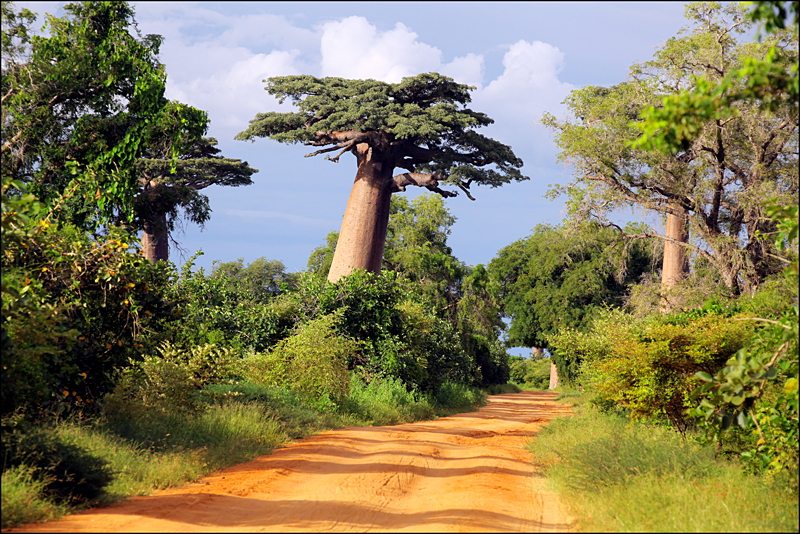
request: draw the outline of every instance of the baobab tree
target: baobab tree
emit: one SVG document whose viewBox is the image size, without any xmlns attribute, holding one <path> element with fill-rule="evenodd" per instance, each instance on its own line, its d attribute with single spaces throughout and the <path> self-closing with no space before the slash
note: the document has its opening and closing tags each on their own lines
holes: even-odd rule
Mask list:
<svg viewBox="0 0 800 534">
<path fill-rule="evenodd" d="M 474 131 L 478 127 L 490 125 L 494 121 L 484 114 L 467 108 L 472 87 L 455 83 L 452 79 L 435 73 L 425 73 L 393 84 L 374 80 L 354 80 L 331 77 L 321 79 L 306 75 L 269 78 L 265 89 L 282 102 L 289 97 L 299 111 L 286 113 L 258 113 L 247 129 L 235 137 L 241 140 L 268 137 L 283 143 L 299 143 L 320 148 L 306 157 L 337 152 L 329 160 L 336 162 L 347 151 L 356 156 L 357 170 L 328 279 L 334 282 L 358 268 L 374 272 L 380 271 L 388 224 L 391 195 L 411 185 L 424 187 L 444 197 L 456 197 L 457 191 L 440 189 L 440 184 L 450 184 L 474 200 L 470 191 L 472 185 L 500 186 L 509 182 L 529 179 L 519 172 L 522 162 L 509 147 Z M 408 172 L 393 174 L 398 167 Z"/>
<path fill-rule="evenodd" d="M 179 208 L 183 209 L 185 217 L 195 223 L 202 225 L 211 216 L 208 198 L 199 191 L 212 185 L 239 186 L 252 184 L 251 176 L 258 171 L 239 159 L 221 157 L 215 138 L 200 137 L 183 150 L 176 163 L 172 166 L 167 145 L 161 146 L 155 143 L 148 147 L 146 155 L 138 163 L 140 190 L 135 199 L 134 207 L 137 225 L 143 229 L 142 245 L 144 256 L 153 263 L 168 259 L 168 237 L 178 216 Z"/>
</svg>

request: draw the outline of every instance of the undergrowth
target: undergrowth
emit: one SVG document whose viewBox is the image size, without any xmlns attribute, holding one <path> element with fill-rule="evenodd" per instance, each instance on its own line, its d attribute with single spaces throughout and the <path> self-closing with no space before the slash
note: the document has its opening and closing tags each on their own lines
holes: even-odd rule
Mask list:
<svg viewBox="0 0 800 534">
<path fill-rule="evenodd" d="M 690 438 L 684 441 L 678 433 L 665 427 L 634 423 L 625 417 L 606 413 L 591 403 L 582 404 L 576 391 L 561 395 L 575 405 L 575 416 L 553 419 L 528 445 L 538 469 L 546 475 L 586 531 L 708 532 L 713 531 L 747 532 L 751 531 L 798 532 L 797 493 L 787 489 L 786 483 L 746 473 L 742 466 L 718 455 L 713 447 L 702 447 Z"/>
</svg>

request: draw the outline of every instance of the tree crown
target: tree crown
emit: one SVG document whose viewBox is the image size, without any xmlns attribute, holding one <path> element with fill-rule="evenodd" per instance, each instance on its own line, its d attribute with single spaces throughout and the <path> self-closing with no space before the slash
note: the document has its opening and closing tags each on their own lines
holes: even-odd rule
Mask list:
<svg viewBox="0 0 800 534">
<path fill-rule="evenodd" d="M 383 161 L 410 171 L 429 174 L 460 187 L 468 194 L 469 184 L 476 183 L 495 187 L 511 181 L 528 179 L 518 171 L 522 164 L 509 147 L 474 131 L 476 127 L 491 125 L 494 121 L 484 114 L 467 108 L 472 87 L 456 83 L 451 79 L 436 73 L 426 73 L 404 79 L 395 84 L 372 80 L 354 80 L 331 77 L 322 79 L 307 75 L 269 78 L 265 89 L 282 102 L 289 98 L 300 111 L 287 113 L 274 112 L 257 114 L 247 129 L 235 137 L 241 140 L 252 140 L 256 137 L 269 137 L 280 142 L 329 147 L 312 152 L 309 156 L 340 150 L 331 160 L 336 162 L 343 152 L 355 150 L 357 145 L 365 143 L 372 149 L 381 151 Z M 496 168 L 482 168 L 491 165 Z"/>
</svg>

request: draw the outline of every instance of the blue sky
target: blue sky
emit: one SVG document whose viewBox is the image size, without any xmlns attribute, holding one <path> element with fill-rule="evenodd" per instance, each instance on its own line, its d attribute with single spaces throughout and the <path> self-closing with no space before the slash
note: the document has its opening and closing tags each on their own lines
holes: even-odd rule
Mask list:
<svg viewBox="0 0 800 534">
<path fill-rule="evenodd" d="M 563 201 L 542 198 L 549 184 L 568 182 L 571 170 L 556 161 L 558 151 L 551 133 L 537 123 L 543 112 L 565 117 L 564 99 L 573 89 L 587 85 L 612 85 L 629 79 L 630 64 L 649 60 L 660 45 L 686 25 L 683 3 L 414 2 L 133 2 L 140 32 L 165 36 L 160 57 L 168 72 L 167 96 L 207 111 L 211 121 L 208 135 L 217 138 L 224 156 L 242 159 L 259 170 L 251 186 L 238 188 L 212 187 L 204 191 L 209 197 L 213 215 L 203 230 L 189 223 L 176 236 L 186 254 L 170 248 L 171 259 L 180 265 L 199 248 L 205 253 L 196 264 L 210 270 L 213 260 L 230 261 L 241 257 L 247 263 L 261 256 L 282 261 L 290 272 L 304 269 L 309 255 L 331 230 L 339 230 L 355 172 L 355 159 L 348 153 L 336 164 L 318 157 L 303 158 L 309 147 L 281 144 L 265 138 L 248 143 L 232 139 L 258 112 L 291 110 L 288 104 L 281 105 L 263 89 L 262 79 L 279 75 L 304 74 L 399 81 L 401 77 L 435 70 L 476 87 L 470 108 L 487 113 L 496 123 L 479 131 L 510 145 L 525 164 L 522 170 L 531 180 L 494 189 L 474 188 L 474 203 L 462 194 L 445 202 L 457 221 L 448 240 L 456 257 L 469 264 L 488 263 L 502 247 L 525 236 L 539 223 L 557 224 L 562 220 Z M 17 2 L 34 11 L 61 14 L 58 2 Z M 410 188 L 406 194 L 412 197 L 424 192 Z"/>
</svg>

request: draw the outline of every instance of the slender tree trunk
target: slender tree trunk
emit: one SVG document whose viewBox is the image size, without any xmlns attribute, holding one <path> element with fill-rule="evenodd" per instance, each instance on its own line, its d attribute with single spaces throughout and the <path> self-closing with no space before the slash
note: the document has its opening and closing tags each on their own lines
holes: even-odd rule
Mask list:
<svg viewBox="0 0 800 534">
<path fill-rule="evenodd" d="M 387 232 L 393 183 L 392 176 L 393 165 L 373 156 L 373 151 L 365 144 L 359 144 L 357 148 L 358 170 L 348 203 L 328 277 L 328 281 L 335 282 L 359 268 L 376 273 L 380 271 Z"/>
<path fill-rule="evenodd" d="M 664 246 L 661 289 L 662 289 L 661 312 L 666 314 L 672 309 L 672 305 L 665 295 L 680 281 L 686 278 L 689 271 L 688 259 L 685 248 L 670 241 L 665 241 Z M 686 243 L 689 237 L 684 217 L 667 214 L 666 236 L 677 240 Z"/>
<path fill-rule="evenodd" d="M 153 264 L 160 260 L 167 261 L 169 256 L 168 237 L 166 219 L 166 213 L 160 213 L 144 224 L 142 243 L 143 252 L 146 258 Z"/>
<path fill-rule="evenodd" d="M 557 369 L 555 363 L 551 359 L 550 374 L 549 389 L 554 389 L 558 387 L 558 374 Z"/>
</svg>

